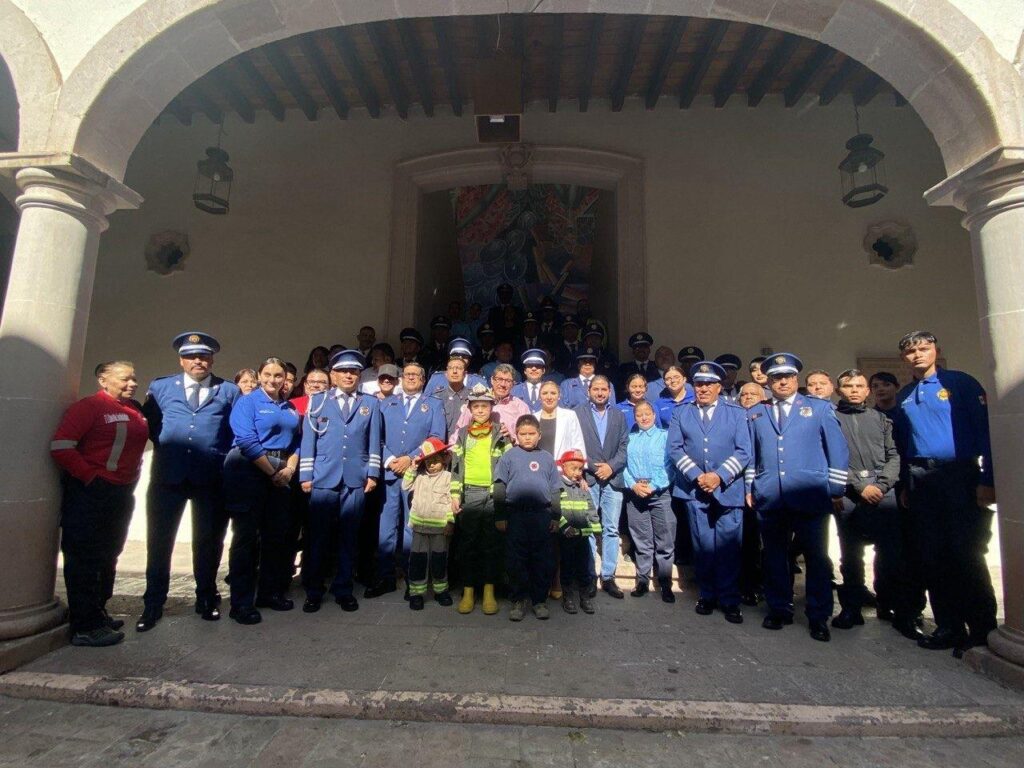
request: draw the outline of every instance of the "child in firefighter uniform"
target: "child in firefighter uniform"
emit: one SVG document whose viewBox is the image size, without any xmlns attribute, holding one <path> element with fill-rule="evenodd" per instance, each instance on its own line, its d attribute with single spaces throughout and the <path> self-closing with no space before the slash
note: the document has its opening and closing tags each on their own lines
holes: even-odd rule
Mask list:
<svg viewBox="0 0 1024 768">
<path fill-rule="evenodd" d="M 436 438 L 428 438 L 421 446 L 421 451 L 403 477 L 403 490 L 410 492 L 410 523 L 413 533 L 408 572 L 409 606 L 411 610 L 422 610 L 428 585 L 432 586 L 435 599 L 441 606 L 451 606 L 453 602 L 448 590 L 447 572 L 448 550 L 448 538 L 453 531 L 455 519 L 451 495 L 451 474 L 445 467 L 448 456 L 448 448 L 444 442 Z"/>
<path fill-rule="evenodd" d="M 562 605 L 566 613 L 575 614 L 581 609 L 588 614 L 594 614 L 594 606 L 588 592 L 591 580 L 588 558 L 591 538 L 602 531 L 599 514 L 594 505 L 592 497 L 583 478 L 583 469 L 586 459 L 580 450 L 570 450 L 562 454 L 556 463 L 561 471 L 561 492 L 559 530 L 560 535 L 559 548 L 563 594 Z"/>
</svg>

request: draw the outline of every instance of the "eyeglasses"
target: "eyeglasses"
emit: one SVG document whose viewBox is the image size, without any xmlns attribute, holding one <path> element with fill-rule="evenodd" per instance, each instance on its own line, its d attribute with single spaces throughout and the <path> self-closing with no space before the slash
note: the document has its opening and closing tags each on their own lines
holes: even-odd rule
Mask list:
<svg viewBox="0 0 1024 768">
<path fill-rule="evenodd" d="M 404 373 L 402 378 L 407 379 L 418 379 L 423 377 L 423 375 L 419 373 Z"/>
</svg>

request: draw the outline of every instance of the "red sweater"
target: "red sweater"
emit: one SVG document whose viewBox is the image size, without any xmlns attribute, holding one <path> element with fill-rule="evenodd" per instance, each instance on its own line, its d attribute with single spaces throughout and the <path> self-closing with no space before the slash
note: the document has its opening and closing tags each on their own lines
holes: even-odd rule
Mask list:
<svg viewBox="0 0 1024 768">
<path fill-rule="evenodd" d="M 55 433 L 50 447 L 52 457 L 59 466 L 77 479 L 87 484 L 97 477 L 117 485 L 125 485 L 136 481 L 139 477 L 143 453 L 148 437 L 148 426 L 137 402 L 116 400 L 101 390 L 95 394 L 82 399 L 70 406 L 64 415 Z"/>
</svg>

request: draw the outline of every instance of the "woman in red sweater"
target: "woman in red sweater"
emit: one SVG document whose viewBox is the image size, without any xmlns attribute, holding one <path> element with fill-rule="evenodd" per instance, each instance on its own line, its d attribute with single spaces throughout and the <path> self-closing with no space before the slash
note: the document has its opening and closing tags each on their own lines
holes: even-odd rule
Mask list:
<svg viewBox="0 0 1024 768">
<path fill-rule="evenodd" d="M 100 391 L 75 403 L 65 412 L 51 443 L 51 455 L 64 472 L 64 489 L 61 509 L 62 549 L 73 646 L 107 646 L 123 641 L 122 621 L 112 619 L 104 608 L 113 591 L 117 559 L 123 549 L 134 504 L 133 492 L 139 478 L 142 456 L 148 436 L 148 426 L 138 403 L 132 399 L 138 386 L 133 364 L 124 360 L 100 364 L 95 371 Z"/>
</svg>

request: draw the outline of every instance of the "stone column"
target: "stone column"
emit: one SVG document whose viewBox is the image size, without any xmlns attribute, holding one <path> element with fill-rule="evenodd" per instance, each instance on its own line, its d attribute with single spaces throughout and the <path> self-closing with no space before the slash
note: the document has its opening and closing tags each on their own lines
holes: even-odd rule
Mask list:
<svg viewBox="0 0 1024 768">
<path fill-rule="evenodd" d="M 1024 149 L 1007 148 L 998 150 L 929 193 L 932 202 L 951 202 L 966 212 L 963 223 L 970 233 L 983 349 L 991 376 L 992 388 L 989 394 L 990 419 L 997 498 L 1005 617 L 1004 624 L 989 635 L 989 648 L 1004 667 L 999 676 L 1024 682 L 1024 470 L 1024 272 Z M 976 657 L 979 666 L 992 666 L 981 657 Z"/>
<path fill-rule="evenodd" d="M 106 215 L 119 207 L 136 207 L 141 200 L 136 194 L 74 158 L 65 158 L 59 167 L 24 167 L 15 175 L 20 194 L 16 201 L 21 215 L 0 331 L 0 505 L 0 641 L 35 635 L 61 623 L 65 612 L 54 595 L 59 534 L 58 525 L 60 490 L 57 471 L 49 455 L 49 441 L 66 406 L 77 398 L 82 371 L 84 346 L 100 235 L 107 227 Z"/>
</svg>

